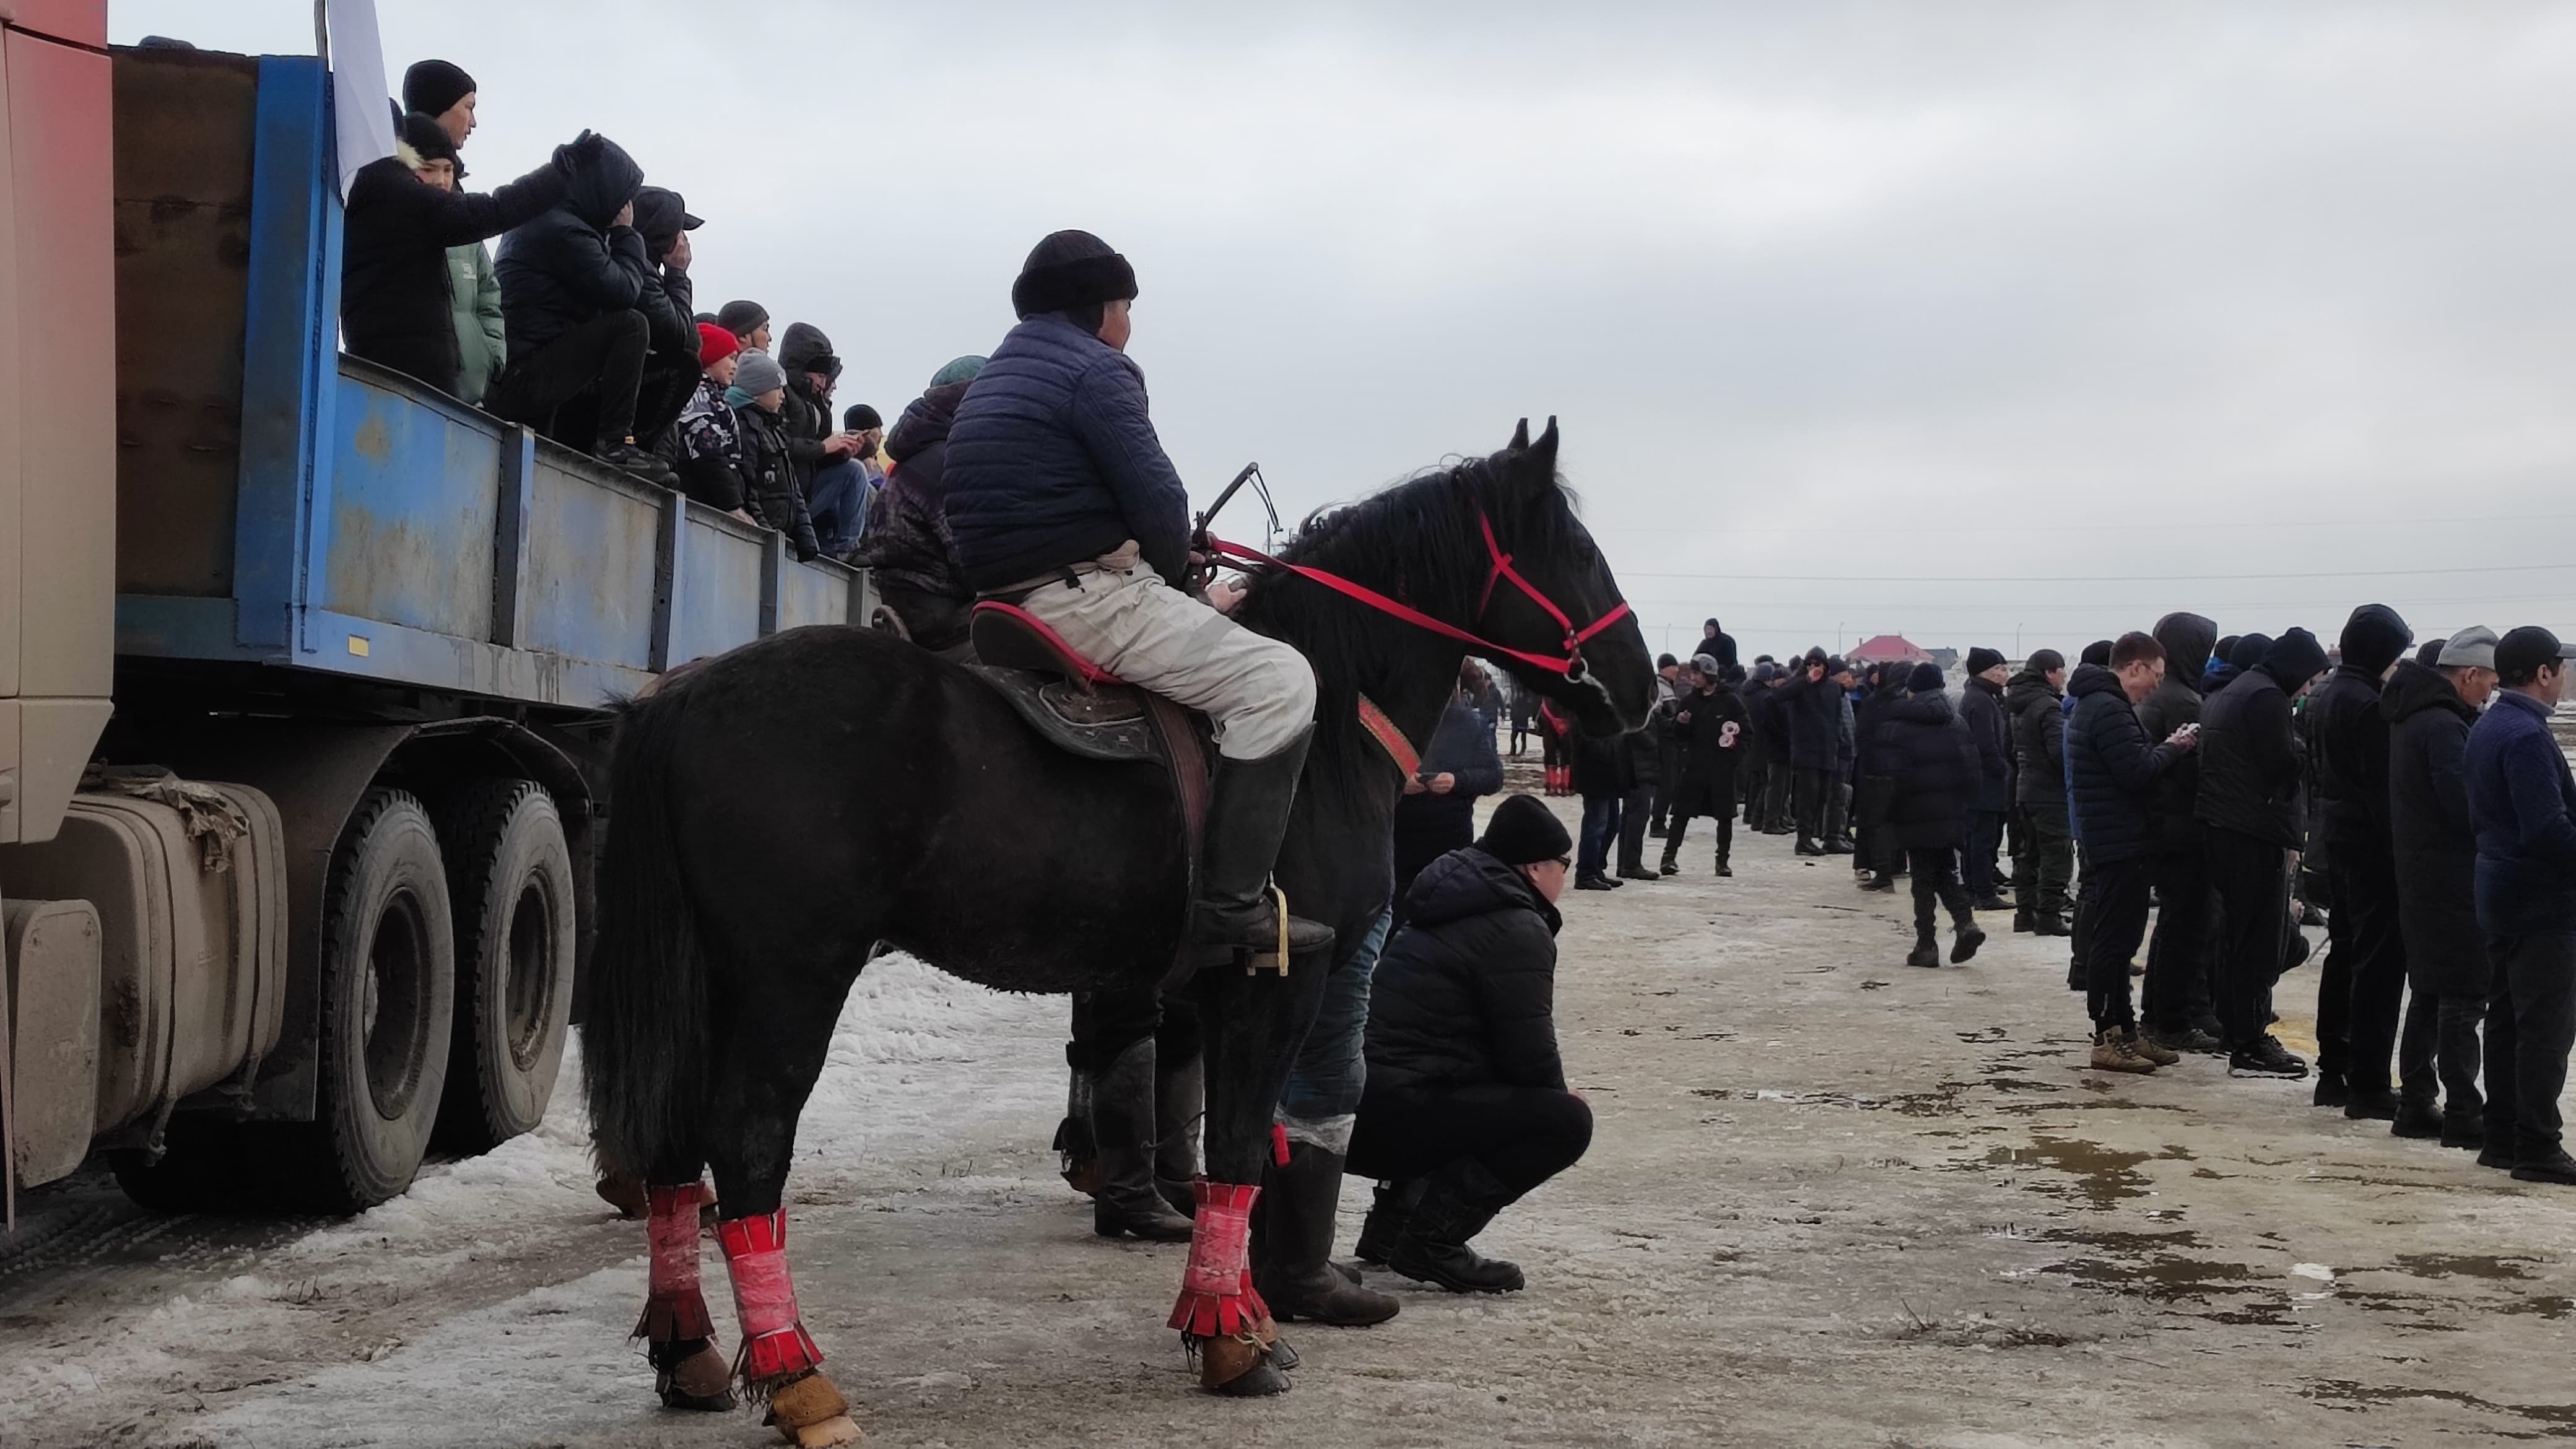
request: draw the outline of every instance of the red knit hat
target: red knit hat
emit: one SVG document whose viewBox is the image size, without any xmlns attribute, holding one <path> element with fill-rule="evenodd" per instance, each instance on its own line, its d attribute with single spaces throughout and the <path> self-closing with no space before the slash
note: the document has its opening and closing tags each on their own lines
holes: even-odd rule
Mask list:
<svg viewBox="0 0 2576 1449">
<path fill-rule="evenodd" d="M 714 361 L 735 354 L 741 346 L 739 339 L 731 332 L 718 324 L 701 322 L 696 325 L 701 343 L 699 353 L 702 368 L 711 365 Z"/>
</svg>

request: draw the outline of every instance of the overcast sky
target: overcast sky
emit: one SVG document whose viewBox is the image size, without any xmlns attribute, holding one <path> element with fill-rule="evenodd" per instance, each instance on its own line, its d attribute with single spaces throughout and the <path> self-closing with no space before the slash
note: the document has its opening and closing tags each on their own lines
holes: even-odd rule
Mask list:
<svg viewBox="0 0 2576 1449">
<path fill-rule="evenodd" d="M 1456 454 L 1498 448 L 1519 416 L 1562 418 L 1565 468 L 1656 647 L 1679 647 L 1714 612 L 1752 655 L 1898 632 L 1928 646 L 2066 649 L 2190 607 L 2231 633 L 2305 623 L 2330 639 L 2355 602 L 2393 603 L 2424 637 L 2472 622 L 2576 627 L 2576 7 L 2560 3 L 1676 4 L 859 4 L 379 0 L 388 74 L 437 54 L 478 77 L 482 125 L 465 153 L 478 188 L 527 170 L 585 125 L 614 137 L 704 217 L 694 274 L 702 308 L 739 296 L 825 328 L 849 366 L 840 397 L 895 413 L 951 355 L 989 350 L 1009 324 L 1008 283 L 1040 234 L 1079 225 L 1119 246 L 1140 273 L 1135 343 L 1165 442 L 1201 501 L 1257 458 L 1292 516 Z M 311 53 L 307 0 L 112 0 L 113 39 L 167 33 L 218 49 Z"/>
</svg>

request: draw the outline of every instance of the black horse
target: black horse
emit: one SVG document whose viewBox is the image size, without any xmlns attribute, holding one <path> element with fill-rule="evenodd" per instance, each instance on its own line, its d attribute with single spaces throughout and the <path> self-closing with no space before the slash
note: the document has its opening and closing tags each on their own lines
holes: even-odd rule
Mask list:
<svg viewBox="0 0 2576 1449">
<path fill-rule="evenodd" d="M 1174 791 L 1156 766 L 1079 760 L 1050 747 L 974 674 L 881 632 L 824 626 L 784 632 L 695 666 L 624 708 L 612 771 L 615 812 L 598 877 L 601 925 L 584 1046 L 588 1100 L 600 1165 L 652 1185 L 653 1284 L 644 1323 L 666 1403 L 721 1403 L 726 1379 L 697 1283 L 697 1183 L 710 1166 L 744 1336 L 739 1376 L 793 1441 L 828 1445 L 856 1436 L 793 1307 L 779 1211 L 797 1122 L 848 992 L 879 942 L 996 989 L 1053 992 L 1151 985 L 1180 948 L 1189 868 Z M 1403 779 L 1391 751 L 1360 720 L 1365 696 L 1417 747 L 1432 732 L 1466 651 L 1488 657 L 1600 735 L 1641 722 L 1654 678 L 1643 637 L 1556 474 L 1555 423 L 1533 445 L 1523 424 L 1506 451 L 1428 473 L 1308 522 L 1282 551 L 1282 563 L 1335 575 L 1374 601 L 1281 568 L 1258 570 L 1233 617 L 1301 649 L 1317 672 L 1319 727 L 1275 876 L 1297 913 L 1334 926 L 1346 954 L 1390 895 L 1389 824 Z M 1237 1394 L 1277 1391 L 1287 1356 L 1245 1274 L 1240 1228 L 1261 1175 L 1275 1104 L 1321 995 L 1324 961 L 1289 972 L 1201 969 L 1192 983 L 1206 1038 L 1205 1201 L 1174 1326 L 1191 1336 L 1207 1387 Z"/>
</svg>

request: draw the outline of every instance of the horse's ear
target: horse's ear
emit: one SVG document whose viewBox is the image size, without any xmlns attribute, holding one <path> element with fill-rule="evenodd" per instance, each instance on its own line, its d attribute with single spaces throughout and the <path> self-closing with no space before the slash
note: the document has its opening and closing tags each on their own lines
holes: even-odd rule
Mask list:
<svg viewBox="0 0 2576 1449">
<path fill-rule="evenodd" d="M 1551 416 L 1544 431 L 1536 443 L 1529 448 L 1528 462 L 1539 478 L 1554 481 L 1559 443 L 1559 432 L 1556 418 Z"/>
<path fill-rule="evenodd" d="M 1514 434 L 1506 450 L 1513 453 L 1525 453 L 1530 445 L 1527 419 L 1524 417 L 1519 420 Z"/>
</svg>

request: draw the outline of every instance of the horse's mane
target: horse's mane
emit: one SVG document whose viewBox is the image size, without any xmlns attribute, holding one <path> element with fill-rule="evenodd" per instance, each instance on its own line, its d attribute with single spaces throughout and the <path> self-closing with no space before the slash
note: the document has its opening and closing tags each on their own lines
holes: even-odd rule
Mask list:
<svg viewBox="0 0 2576 1449">
<path fill-rule="evenodd" d="M 1514 550 L 1536 553 L 1554 549 L 1574 531 L 1573 494 L 1562 485 L 1515 503 L 1505 485 L 1513 456 L 1507 453 L 1438 464 L 1353 502 L 1317 510 L 1297 527 L 1275 556 L 1359 581 L 1426 614 L 1469 625 L 1491 568 L 1478 517 L 1489 517 Z M 1381 757 L 1355 720 L 1358 673 L 1395 645 L 1432 636 L 1313 582 L 1279 570 L 1257 570 L 1235 615 L 1241 623 L 1297 646 L 1316 667 L 1319 703 L 1314 766 L 1350 786 L 1371 777 Z"/>
</svg>

